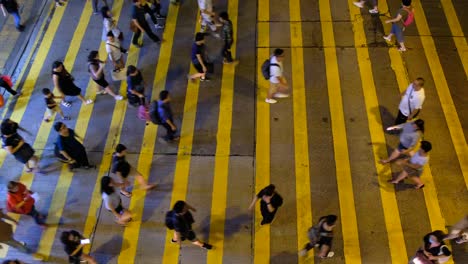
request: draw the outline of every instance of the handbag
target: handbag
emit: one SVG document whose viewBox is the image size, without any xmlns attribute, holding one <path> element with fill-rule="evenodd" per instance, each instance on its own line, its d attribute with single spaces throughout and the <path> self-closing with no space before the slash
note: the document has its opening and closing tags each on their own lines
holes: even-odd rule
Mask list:
<svg viewBox="0 0 468 264">
<path fill-rule="evenodd" d="M 137 26 L 133 20 L 132 21 L 131 19 L 130 24 L 129 26 L 131 31 L 135 33 L 139 31 L 137 30 L 139 30 Z"/>
<path fill-rule="evenodd" d="M 423 252 L 422 250 L 418 250 L 410 263 L 417 264 L 433 264 L 433 262 L 427 258 L 427 257 Z"/>
</svg>

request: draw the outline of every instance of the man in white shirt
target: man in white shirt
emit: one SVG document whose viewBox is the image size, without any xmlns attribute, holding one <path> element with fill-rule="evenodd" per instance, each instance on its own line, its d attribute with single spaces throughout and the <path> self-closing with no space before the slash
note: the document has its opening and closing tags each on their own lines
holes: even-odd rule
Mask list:
<svg viewBox="0 0 468 264">
<path fill-rule="evenodd" d="M 215 23 L 214 22 L 213 17 L 214 19 L 215 14 L 213 11 L 213 7 L 212 0 L 198 0 L 198 3 L 201 14 L 201 32 L 205 32 L 206 31 L 206 27 L 209 26 L 212 31 L 216 31 L 217 28 Z"/>
<path fill-rule="evenodd" d="M 268 103 L 273 104 L 278 101 L 273 98 L 284 98 L 289 96 L 288 91 L 288 85 L 286 79 L 284 78 L 282 70 L 283 68 L 282 62 L 284 58 L 284 50 L 280 49 L 275 49 L 274 53 L 270 60 L 270 77 L 269 79 L 270 83 L 270 87 L 268 91 L 267 97 L 265 101 Z"/>
<path fill-rule="evenodd" d="M 398 125 L 410 121 L 416 117 L 419 113 L 422 108 L 423 103 L 425 99 L 425 94 L 423 86 L 424 86 L 424 79 L 420 77 L 411 83 L 408 87 L 402 94 L 402 98 L 400 102 L 398 115 L 395 121 L 395 125 Z"/>
</svg>

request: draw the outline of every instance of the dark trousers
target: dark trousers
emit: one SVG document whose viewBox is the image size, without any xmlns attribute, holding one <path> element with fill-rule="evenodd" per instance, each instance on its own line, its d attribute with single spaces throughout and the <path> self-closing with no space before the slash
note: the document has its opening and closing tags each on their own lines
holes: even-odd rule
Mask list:
<svg viewBox="0 0 468 264">
<path fill-rule="evenodd" d="M 403 123 L 407 122 L 408 117 L 404 115 L 401 111 L 399 111 L 397 116 L 395 120 L 395 125 L 403 124 Z M 413 117 L 413 118 L 417 117 L 420 111 L 418 109 L 417 112 Z"/>
<path fill-rule="evenodd" d="M 141 27 L 142 27 L 147 35 L 155 42 L 160 42 L 160 38 L 152 32 L 152 31 L 147 22 L 141 23 L 139 22 Z M 134 34 L 132 42 L 134 45 L 138 45 L 138 40 L 142 32 L 140 31 L 142 30 L 137 29 L 137 32 Z"/>
<path fill-rule="evenodd" d="M 231 48 L 232 42 L 230 43 L 226 41 L 225 42 L 223 48 L 223 55 L 227 62 L 231 62 L 233 61 L 231 52 Z"/>
<path fill-rule="evenodd" d="M 44 223 L 44 220 L 42 215 L 36 210 L 34 206 L 33 206 L 31 210 L 27 215 L 31 216 L 35 220 L 36 224 L 41 225 L 45 224 Z"/>
<path fill-rule="evenodd" d="M 164 123 L 162 124 L 163 126 L 166 130 L 166 136 L 163 138 L 166 140 L 173 140 L 175 135 L 176 131 L 173 131 L 171 127 L 168 123 Z"/>
<path fill-rule="evenodd" d="M 6 83 L 2 81 L 2 83 L 1 87 L 5 88 L 5 90 L 9 92 L 9 93 L 14 96 L 18 93 L 16 91 L 11 88 L 13 87 L 11 87 Z"/>
<path fill-rule="evenodd" d="M 93 0 L 93 6 L 94 12 L 99 12 L 98 5 L 99 0 Z M 102 0 L 102 1 L 104 4 L 104 6 L 108 6 L 107 2 L 106 0 Z"/>
<path fill-rule="evenodd" d="M 262 209 L 261 207 L 261 213 L 263 218 L 261 222 L 261 225 L 268 224 L 270 224 L 273 220 L 277 210 L 273 211 L 275 212 L 270 212 L 266 209 Z"/>
</svg>

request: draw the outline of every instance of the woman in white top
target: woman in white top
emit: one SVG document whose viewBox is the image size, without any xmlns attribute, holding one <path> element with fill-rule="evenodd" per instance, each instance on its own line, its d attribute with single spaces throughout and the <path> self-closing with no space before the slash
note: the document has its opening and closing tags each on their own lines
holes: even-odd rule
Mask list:
<svg viewBox="0 0 468 264">
<path fill-rule="evenodd" d="M 114 182 L 111 177 L 107 176 L 103 176 L 101 180 L 101 192 L 104 205 L 107 210 L 113 213 L 116 218 L 116 222 L 121 225 L 126 225 L 131 219 L 131 214 L 127 209 L 123 208 L 120 196 L 118 192 L 116 192 L 114 187 L 120 187 L 121 184 Z"/>
<path fill-rule="evenodd" d="M 116 39 L 112 31 L 109 31 L 107 35 L 106 48 L 106 50 L 109 56 L 109 58 L 112 62 L 114 66 L 114 72 L 118 72 L 122 69 L 123 69 L 125 65 L 123 57 L 123 53 L 127 53 L 127 50 L 121 47 L 120 40 Z"/>
<path fill-rule="evenodd" d="M 429 158 L 428 153 L 432 148 L 431 142 L 425 141 L 421 141 L 420 149 L 409 159 L 402 160 L 399 164 L 403 169 L 397 177 L 397 178 L 393 180 L 388 181 L 394 184 L 398 184 L 401 180 L 402 181 L 409 176 L 412 181 L 416 184 L 414 187 L 416 189 L 420 189 L 424 187 L 424 183 L 421 181 L 420 177 L 422 173 L 424 165 L 428 162 Z"/>
<path fill-rule="evenodd" d="M 118 29 L 117 22 L 113 19 L 112 14 L 110 8 L 107 6 L 105 6 L 101 8 L 101 13 L 103 17 L 103 41 L 106 41 L 106 37 L 109 31 L 113 31 L 112 32 L 117 39 L 122 40 L 123 40 L 123 34 L 119 28 Z"/>
</svg>

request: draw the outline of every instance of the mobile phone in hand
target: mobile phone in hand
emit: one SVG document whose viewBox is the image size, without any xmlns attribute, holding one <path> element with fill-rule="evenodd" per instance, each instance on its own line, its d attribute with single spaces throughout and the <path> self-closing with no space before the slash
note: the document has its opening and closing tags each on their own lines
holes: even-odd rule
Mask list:
<svg viewBox="0 0 468 264">
<path fill-rule="evenodd" d="M 88 239 L 83 239 L 79 242 L 82 244 L 90 244 L 90 240 Z"/>
</svg>

